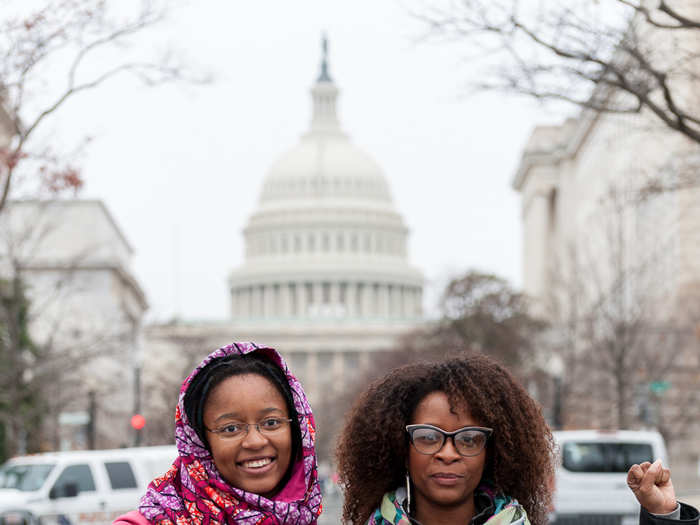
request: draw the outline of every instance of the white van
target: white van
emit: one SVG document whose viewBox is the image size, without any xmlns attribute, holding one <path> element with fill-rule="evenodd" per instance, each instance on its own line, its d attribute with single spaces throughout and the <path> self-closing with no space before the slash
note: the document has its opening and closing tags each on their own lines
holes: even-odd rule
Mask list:
<svg viewBox="0 0 700 525">
<path fill-rule="evenodd" d="M 13 458 L 0 467 L 0 525 L 31 525 L 37 523 L 44 525 L 110 524 L 114 518 L 126 512 L 137 509 L 140 498 L 151 480 L 167 471 L 177 456 L 175 446 L 162 446 L 105 450 L 46 453 Z"/>
<path fill-rule="evenodd" d="M 660 458 L 668 466 L 665 444 L 661 435 L 654 431 L 611 431 L 582 430 L 553 432 L 558 448 L 558 459 L 556 473 L 556 485 L 554 497 L 554 514 L 550 518 L 550 525 L 638 525 L 639 505 L 626 483 L 627 472 L 632 465 L 648 461 L 652 462 Z"/>
</svg>

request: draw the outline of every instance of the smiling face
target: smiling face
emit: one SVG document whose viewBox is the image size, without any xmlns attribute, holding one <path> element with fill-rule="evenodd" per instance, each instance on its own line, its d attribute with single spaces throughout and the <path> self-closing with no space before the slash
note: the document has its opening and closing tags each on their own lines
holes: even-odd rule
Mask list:
<svg viewBox="0 0 700 525">
<path fill-rule="evenodd" d="M 209 444 L 215 465 L 224 479 L 233 486 L 249 492 L 266 496 L 271 496 L 286 473 L 291 461 L 292 442 L 290 425 L 286 424 L 274 432 L 262 433 L 255 428 L 254 424 L 268 418 L 289 418 L 287 408 L 283 397 L 273 384 L 263 376 L 256 374 L 247 374 L 228 377 L 216 386 L 206 400 L 203 417 L 205 428 L 210 429 L 219 429 L 235 423 L 250 423 L 247 435 L 238 437 L 226 437 L 225 433 L 207 432 Z"/>
<path fill-rule="evenodd" d="M 477 456 L 467 457 L 461 456 L 455 449 L 451 439 L 447 439 L 439 451 L 430 455 L 419 453 L 413 445 L 409 445 L 408 468 L 412 483 L 418 519 L 423 522 L 422 516 L 431 515 L 433 509 L 447 510 L 451 508 L 458 510 L 462 508 L 473 513 L 473 493 L 480 481 L 484 470 L 486 455 L 485 448 Z M 444 392 L 436 391 L 425 396 L 416 407 L 410 424 L 429 424 L 449 432 L 468 426 L 482 426 L 470 415 L 468 406 L 456 407 L 455 411 L 451 410 L 448 397 Z"/>
</svg>

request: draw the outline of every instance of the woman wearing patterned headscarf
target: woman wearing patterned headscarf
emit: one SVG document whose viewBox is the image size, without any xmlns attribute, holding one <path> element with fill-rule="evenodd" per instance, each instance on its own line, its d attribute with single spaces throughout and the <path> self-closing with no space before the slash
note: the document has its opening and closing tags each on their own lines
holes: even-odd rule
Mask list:
<svg viewBox="0 0 700 525">
<path fill-rule="evenodd" d="M 310 525 L 316 523 L 321 510 L 321 495 L 314 448 L 315 424 L 308 401 L 300 384 L 274 349 L 259 347 L 253 343 L 234 343 L 210 353 L 183 383 L 175 415 L 175 436 L 179 456 L 165 475 L 152 481 L 137 510 L 115 519 L 116 525 L 174 524 L 238 524 L 242 525 L 289 524 Z"/>
</svg>

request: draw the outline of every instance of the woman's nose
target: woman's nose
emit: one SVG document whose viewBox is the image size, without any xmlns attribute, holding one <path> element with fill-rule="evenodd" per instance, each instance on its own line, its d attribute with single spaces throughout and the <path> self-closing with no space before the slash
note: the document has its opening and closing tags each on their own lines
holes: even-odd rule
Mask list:
<svg viewBox="0 0 700 525">
<path fill-rule="evenodd" d="M 454 445 L 453 439 L 449 438 L 445 440 L 445 442 L 442 447 L 439 451 L 434 454 L 439 459 L 446 462 L 452 462 L 457 460 L 461 458 L 461 456 L 456 449 Z"/>
<path fill-rule="evenodd" d="M 242 443 L 243 446 L 247 448 L 258 448 L 267 444 L 268 440 L 266 436 L 262 433 L 257 425 L 250 424 L 248 428 L 248 431 Z"/>
</svg>

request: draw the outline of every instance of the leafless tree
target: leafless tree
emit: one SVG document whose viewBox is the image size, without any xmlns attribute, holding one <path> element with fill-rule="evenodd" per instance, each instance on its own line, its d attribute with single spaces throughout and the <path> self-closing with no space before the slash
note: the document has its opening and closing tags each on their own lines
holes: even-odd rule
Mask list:
<svg viewBox="0 0 700 525">
<path fill-rule="evenodd" d="M 182 334 L 174 330 L 163 339 L 169 347 L 168 356 L 153 354 L 149 357 L 159 362 L 145 362 L 147 370 L 144 376 L 144 414 L 147 422 L 144 428 L 144 444 L 153 445 L 169 444 L 174 442 L 174 416 L 180 389 L 183 381 L 210 351 L 211 346 L 206 336 Z"/>
<path fill-rule="evenodd" d="M 134 327 L 138 325 L 131 307 L 123 301 L 106 306 L 82 304 L 88 295 L 85 282 L 97 273 L 104 274 L 107 263 L 99 261 L 99 254 L 104 247 L 87 242 L 70 250 L 58 261 L 46 252 L 46 247 L 62 236 L 56 230 L 65 226 L 51 201 L 13 202 L 0 219 L 0 354 L 0 381 L 4 387 L 0 390 L 0 425 L 4 430 L 4 439 L 0 451 L 8 455 L 56 448 L 60 447 L 59 417 L 62 412 L 85 411 L 87 392 L 92 391 L 101 402 L 100 413 L 104 417 L 114 404 L 109 399 L 116 393 L 129 393 L 129 365 L 134 345 Z M 126 444 L 117 436 L 124 434 L 124 429 L 112 428 L 97 439 L 97 444 Z"/>
<path fill-rule="evenodd" d="M 134 53 L 130 46 L 155 26 L 163 22 L 168 11 L 168 0 L 141 0 L 138 11 L 124 14 L 124 4 L 103 0 L 53 0 L 30 12 L 23 2 L 14 1 L 4 2 L 0 23 L 0 214 L 13 193 L 21 187 L 35 198 L 43 194 L 51 195 L 79 190 L 83 183 L 79 170 L 65 151 L 58 151 L 55 144 L 46 145 L 42 132 L 50 118 L 69 101 L 81 93 L 94 89 L 119 74 L 132 74 L 147 85 L 155 85 L 189 76 L 171 53 L 166 51 L 160 56 L 143 59 L 144 52 Z M 197 80 L 193 75 L 187 80 Z"/>
<path fill-rule="evenodd" d="M 564 410 L 563 426 L 601 426 L 611 428 L 626 428 L 643 423 L 669 427 L 674 417 L 659 418 L 661 398 L 649 389 L 652 384 L 674 384 L 670 395 L 679 403 L 688 382 L 677 380 L 679 369 L 697 366 L 697 356 L 693 356 L 694 327 L 700 318 L 698 310 L 678 305 L 674 287 L 665 290 L 664 283 L 670 276 L 664 270 L 664 258 L 677 255 L 668 247 L 673 242 L 673 233 L 667 231 L 670 241 L 655 236 L 652 243 L 642 247 L 632 225 L 640 219 L 636 195 L 627 195 L 618 189 L 611 189 L 602 199 L 597 211 L 600 228 L 592 227 L 591 238 L 598 238 L 599 245 L 580 239 L 577 247 L 567 245 L 567 253 L 553 265 L 548 301 L 545 310 L 550 326 L 545 339 L 554 356 L 562 360 L 564 381 L 561 393 Z M 637 224 L 645 236 L 650 233 L 644 225 Z M 658 214 L 650 220 L 662 220 Z"/>
<path fill-rule="evenodd" d="M 696 144 L 700 144 L 700 114 L 697 94 L 700 89 L 700 3 L 695 0 L 565 0 L 447 0 L 441 4 L 415 8 L 418 17 L 426 23 L 431 33 L 456 41 L 469 51 L 468 56 L 472 61 L 483 60 L 484 68 L 474 76 L 472 87 L 525 95 L 540 100 L 562 101 L 597 112 L 630 114 L 648 112 L 664 125 Z"/>
</svg>

